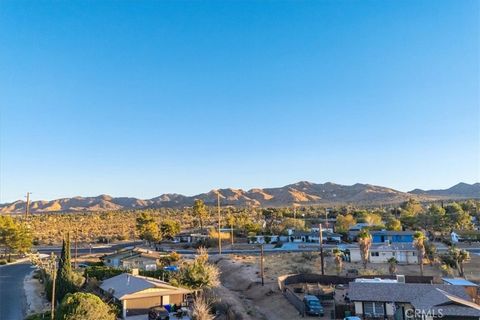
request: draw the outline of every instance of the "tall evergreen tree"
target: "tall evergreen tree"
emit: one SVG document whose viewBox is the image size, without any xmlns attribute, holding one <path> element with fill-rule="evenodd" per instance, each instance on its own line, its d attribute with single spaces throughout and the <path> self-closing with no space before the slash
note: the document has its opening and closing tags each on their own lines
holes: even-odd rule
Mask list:
<svg viewBox="0 0 480 320">
<path fill-rule="evenodd" d="M 70 236 L 67 232 L 67 237 L 63 240 L 62 247 L 61 255 L 59 261 L 57 274 L 56 281 L 56 301 L 62 301 L 65 295 L 69 293 L 74 293 L 76 290 L 76 286 L 74 282 L 74 275 L 72 271 L 71 263 L 70 240 Z"/>
</svg>

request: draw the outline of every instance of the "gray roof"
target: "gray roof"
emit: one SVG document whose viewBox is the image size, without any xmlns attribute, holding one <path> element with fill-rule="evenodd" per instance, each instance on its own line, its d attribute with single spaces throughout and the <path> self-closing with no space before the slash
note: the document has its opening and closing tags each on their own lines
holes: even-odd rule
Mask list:
<svg viewBox="0 0 480 320">
<path fill-rule="evenodd" d="M 351 282 L 349 285 L 349 296 L 352 301 L 368 301 L 391 302 L 411 302 L 417 298 L 425 295 L 438 288 L 464 299 L 469 299 L 468 295 L 463 287 L 459 286 L 433 284 L 401 283 L 379 283 L 357 282 Z"/>
<path fill-rule="evenodd" d="M 473 303 L 469 297 L 466 300 L 438 288 L 428 293 L 415 299 L 410 303 L 417 309 L 434 311 L 442 311 L 443 315 L 450 316 L 476 316 L 480 317 L 480 306 Z"/>
<path fill-rule="evenodd" d="M 349 285 L 349 296 L 352 301 L 361 301 L 409 303 L 416 309 L 434 311 L 438 313 L 440 311 L 446 316 L 480 317 L 480 305 L 475 304 L 462 286 L 430 284 L 396 283 L 379 283 L 357 282 L 351 282 Z"/>
<path fill-rule="evenodd" d="M 121 274 L 103 281 L 100 287 L 103 291 L 108 292 L 112 292 L 113 296 L 119 300 L 123 300 L 126 296 L 137 293 L 144 290 L 152 288 L 158 288 L 165 289 L 165 294 L 170 294 L 178 291 L 178 293 L 185 293 L 190 291 L 184 289 L 175 287 L 170 285 L 166 282 L 153 278 L 134 275 L 126 273 Z"/>
</svg>

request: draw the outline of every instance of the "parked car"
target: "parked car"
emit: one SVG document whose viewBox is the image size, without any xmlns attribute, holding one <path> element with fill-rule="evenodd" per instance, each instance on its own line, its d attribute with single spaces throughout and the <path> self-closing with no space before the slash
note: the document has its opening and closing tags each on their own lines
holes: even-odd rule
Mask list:
<svg viewBox="0 0 480 320">
<path fill-rule="evenodd" d="M 324 315 L 324 311 L 323 307 L 320 302 L 320 301 L 316 296 L 310 295 L 305 295 L 303 301 L 305 306 L 305 310 L 306 314 L 311 315 L 318 316 L 322 316 Z"/>
<path fill-rule="evenodd" d="M 361 320 L 361 318 L 356 316 L 347 316 L 349 317 L 345 317 L 344 320 Z"/>
<path fill-rule="evenodd" d="M 168 310 L 165 307 L 161 306 L 156 306 L 151 308 L 150 309 L 148 315 L 148 320 L 168 320 L 170 319 Z"/>
</svg>

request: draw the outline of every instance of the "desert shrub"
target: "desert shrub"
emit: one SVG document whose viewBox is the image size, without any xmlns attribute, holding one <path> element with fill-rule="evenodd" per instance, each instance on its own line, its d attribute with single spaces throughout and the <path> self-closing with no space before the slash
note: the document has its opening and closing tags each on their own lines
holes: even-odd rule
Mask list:
<svg viewBox="0 0 480 320">
<path fill-rule="evenodd" d="M 113 277 L 122 273 L 126 271 L 124 270 L 106 266 L 89 266 L 84 270 L 85 277 L 90 278 L 95 278 L 98 280 L 102 280 Z"/>
<path fill-rule="evenodd" d="M 7 264 L 7 260 L 5 259 L 0 259 L 0 265 L 4 265 Z"/>
</svg>

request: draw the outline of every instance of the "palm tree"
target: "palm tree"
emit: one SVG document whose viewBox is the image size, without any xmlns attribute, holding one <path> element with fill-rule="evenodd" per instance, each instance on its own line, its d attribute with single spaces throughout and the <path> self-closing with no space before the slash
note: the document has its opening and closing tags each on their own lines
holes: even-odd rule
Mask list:
<svg viewBox="0 0 480 320">
<path fill-rule="evenodd" d="M 358 239 L 362 261 L 364 268 L 365 269 L 366 269 L 368 261 L 369 261 L 369 251 L 372 243 L 372 239 L 371 235 L 367 229 L 363 229 L 358 235 Z"/>
<path fill-rule="evenodd" d="M 469 260 L 470 256 L 468 251 L 452 247 L 449 251 L 449 254 L 453 261 L 454 261 L 460 277 L 464 277 L 464 262 Z"/>
<path fill-rule="evenodd" d="M 333 250 L 334 260 L 336 266 L 336 270 L 338 277 L 342 271 L 343 267 L 343 252 L 337 248 Z"/>
<path fill-rule="evenodd" d="M 389 265 L 389 272 L 392 276 L 393 275 L 396 273 L 396 267 L 398 263 L 398 261 L 395 257 L 391 257 L 391 258 L 387 260 L 387 261 Z"/>
<path fill-rule="evenodd" d="M 414 233 L 414 239 L 413 244 L 416 249 L 417 249 L 418 255 L 418 264 L 419 262 L 421 277 L 424 273 L 423 262 L 425 255 L 426 251 L 425 244 L 426 238 L 425 236 L 422 232 L 418 231 Z"/>
</svg>

